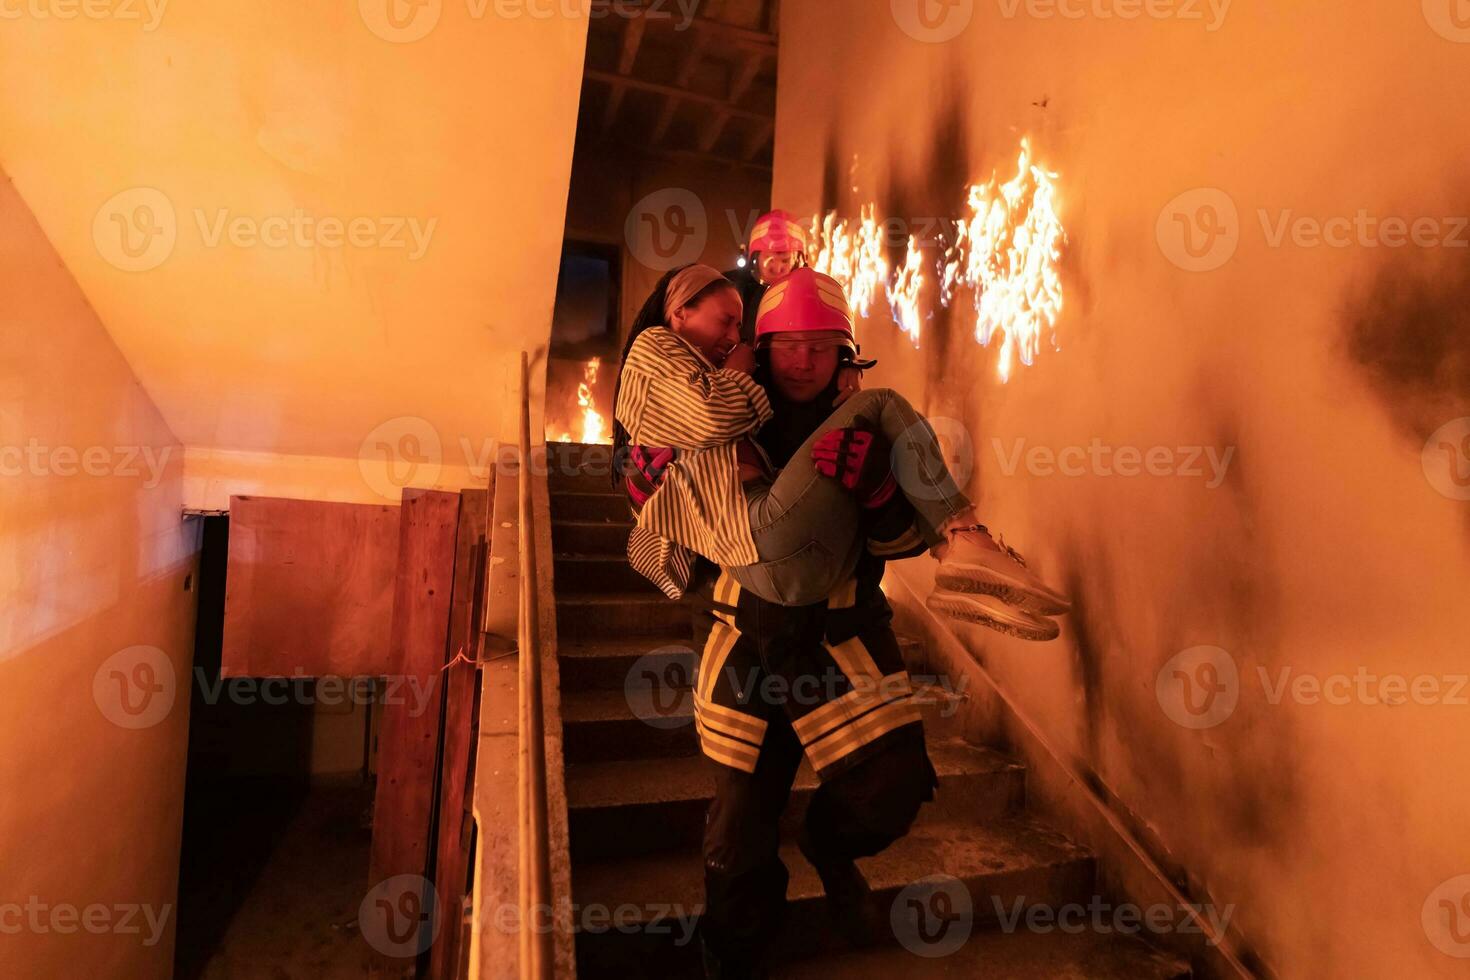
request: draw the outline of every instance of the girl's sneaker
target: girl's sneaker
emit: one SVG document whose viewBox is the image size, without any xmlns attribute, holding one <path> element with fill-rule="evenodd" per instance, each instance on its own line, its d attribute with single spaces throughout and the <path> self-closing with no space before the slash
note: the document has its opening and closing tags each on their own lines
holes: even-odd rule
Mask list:
<svg viewBox="0 0 1470 980">
<path fill-rule="evenodd" d="M 936 574 L 936 587 L 963 593 L 976 593 L 994 596 L 1024 611 L 1050 616 L 1068 612 L 1071 602 L 1062 594 L 1046 585 L 1028 569 L 1022 556 L 1013 549 L 992 539 L 985 525 L 976 524 L 948 529 L 949 542 Z"/>
<path fill-rule="evenodd" d="M 1058 624 L 1053 620 L 1033 614 L 1009 604 L 993 595 L 974 593 L 963 593 L 937 590 L 926 599 L 927 607 L 938 614 L 960 621 L 984 626 L 1025 640 L 1044 641 L 1055 639 L 1059 634 Z"/>
</svg>

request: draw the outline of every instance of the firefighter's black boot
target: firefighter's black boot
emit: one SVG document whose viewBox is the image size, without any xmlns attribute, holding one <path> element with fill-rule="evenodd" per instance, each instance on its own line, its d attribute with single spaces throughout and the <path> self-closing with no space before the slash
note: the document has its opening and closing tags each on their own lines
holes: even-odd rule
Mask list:
<svg viewBox="0 0 1470 980">
<path fill-rule="evenodd" d="M 825 856 L 814 844 L 808 826 L 803 825 L 798 837 L 798 847 L 803 855 L 817 872 L 823 884 L 828 910 L 840 935 L 850 944 L 856 947 L 869 946 L 879 942 L 884 925 L 870 901 L 871 893 L 866 881 L 853 860 Z"/>
</svg>

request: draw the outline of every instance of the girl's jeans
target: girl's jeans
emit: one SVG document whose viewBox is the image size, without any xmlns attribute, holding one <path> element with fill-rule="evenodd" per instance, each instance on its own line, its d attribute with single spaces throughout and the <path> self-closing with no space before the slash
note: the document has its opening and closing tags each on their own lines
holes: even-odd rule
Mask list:
<svg viewBox="0 0 1470 980">
<path fill-rule="evenodd" d="M 881 433 L 892 448 L 892 466 L 899 488 L 915 510 L 917 527 L 931 547 L 941 542 L 940 528 L 952 517 L 971 506 L 947 468 L 934 430 L 901 395 L 890 389 L 871 389 L 857 393 L 837 409 L 799 449 L 773 482 L 751 482 L 745 488 L 754 542 L 761 561 L 753 565 L 730 567 L 729 572 L 741 585 L 764 600 L 795 607 L 821 602 L 852 575 L 865 544 L 861 509 L 853 494 L 836 480 L 818 474 L 811 454 L 812 446 L 825 432 L 851 426 L 860 416 L 868 429 Z"/>
</svg>

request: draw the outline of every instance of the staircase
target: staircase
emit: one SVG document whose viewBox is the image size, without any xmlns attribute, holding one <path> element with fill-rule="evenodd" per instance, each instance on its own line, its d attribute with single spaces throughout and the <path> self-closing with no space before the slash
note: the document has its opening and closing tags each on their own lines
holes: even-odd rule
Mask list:
<svg viewBox="0 0 1470 980">
<path fill-rule="evenodd" d="M 586 977 L 701 977 L 698 943 L 686 938 L 704 898 L 701 840 L 712 785 L 711 764 L 699 754 L 688 691 L 693 660 L 688 612 L 667 600 L 627 565 L 623 552 L 630 524 L 626 502 L 607 482 L 606 448 L 559 444 L 551 449 L 551 499 L 564 744 L 579 976 Z M 886 945 L 854 951 L 837 938 L 827 922 L 820 880 L 794 847 L 795 831 L 817 779 L 804 763 L 783 825 L 783 859 L 791 873 L 788 922 L 778 946 L 778 977 L 957 976 L 1171 980 L 1190 976 L 1187 964 L 1134 939 L 1112 934 L 997 929 L 997 901 L 1008 916 L 1018 900 L 1055 907 L 1094 900 L 1096 865 L 1092 855 L 1025 813 L 1025 768 L 990 749 L 969 744 L 947 727 L 936 707 L 925 711 L 929 750 L 941 782 L 936 800 L 924 806 L 910 834 L 876 857 L 858 862 L 885 917 L 902 888 L 939 873 L 963 882 L 973 900 L 974 933 L 956 952 L 933 958 L 916 955 L 889 935 Z M 654 678 L 625 686 L 636 664 L 638 678 Z M 602 464 L 580 467 L 589 456 Z"/>
</svg>

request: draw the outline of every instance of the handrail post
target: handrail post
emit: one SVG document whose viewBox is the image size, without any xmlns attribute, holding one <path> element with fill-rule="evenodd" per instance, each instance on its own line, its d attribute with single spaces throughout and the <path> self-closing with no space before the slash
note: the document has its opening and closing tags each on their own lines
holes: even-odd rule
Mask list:
<svg viewBox="0 0 1470 980">
<path fill-rule="evenodd" d="M 530 377 L 528 353 L 521 351 L 521 371 L 519 499 L 520 568 L 519 639 L 520 711 L 520 838 L 521 898 L 524 914 L 521 935 L 521 976 L 535 980 L 544 980 L 553 976 L 555 911 L 552 905 L 548 831 L 548 813 L 538 569 L 536 565 L 536 537 L 533 519 L 530 424 Z M 543 910 L 547 914 L 544 922 L 538 917 Z"/>
</svg>

